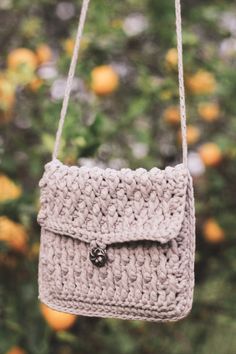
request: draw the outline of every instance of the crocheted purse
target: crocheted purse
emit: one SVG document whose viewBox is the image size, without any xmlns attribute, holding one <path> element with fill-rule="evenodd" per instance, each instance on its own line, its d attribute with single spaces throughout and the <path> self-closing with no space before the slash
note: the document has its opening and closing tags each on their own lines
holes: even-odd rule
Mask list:
<svg viewBox="0 0 236 354">
<path fill-rule="evenodd" d="M 182 131 L 183 164 L 161 170 L 155 167 L 149 171 L 141 168 L 136 170 L 124 169 L 119 170 L 81 167 L 69 167 L 56 160 L 76 65 L 81 37 L 88 7 L 89 0 L 83 0 L 82 8 L 75 47 L 70 68 L 52 160 L 45 167 L 45 171 L 39 185 L 41 190 L 41 206 L 37 221 L 41 226 L 41 241 L 39 265 L 39 297 L 42 302 L 57 310 L 81 315 L 157 321 L 174 321 L 185 317 L 191 309 L 193 296 L 194 280 L 195 224 L 192 180 L 187 167 L 186 119 L 182 56 L 182 44 L 180 0 L 175 0 L 181 121 Z"/>
</svg>

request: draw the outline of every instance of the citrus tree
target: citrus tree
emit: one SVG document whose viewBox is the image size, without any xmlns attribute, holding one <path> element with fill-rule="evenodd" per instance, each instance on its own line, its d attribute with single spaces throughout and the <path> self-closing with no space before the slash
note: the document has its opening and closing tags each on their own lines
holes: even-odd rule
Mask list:
<svg viewBox="0 0 236 354">
<path fill-rule="evenodd" d="M 38 182 L 43 172 L 44 163 L 50 161 L 63 96 L 68 68 L 71 58 L 81 1 L 71 0 L 66 2 L 54 0 L 33 1 L 1 0 L 0 5 L 0 163 L 0 354 L 47 354 L 106 353 L 163 353 L 232 354 L 236 351 L 235 326 L 235 254 L 236 204 L 234 194 L 236 173 L 235 120 L 236 104 L 234 99 L 236 83 L 235 65 L 236 45 L 236 9 L 232 2 L 225 0 L 187 0 L 183 2 L 183 26 L 184 60 L 188 118 L 189 168 L 194 179 L 197 221 L 196 284 L 193 311 L 187 319 L 173 324 L 156 324 L 139 321 L 126 321 L 77 317 L 52 310 L 38 302 L 37 269 L 39 246 L 39 227 L 36 221 L 39 205 Z M 106 0 L 95 0 L 91 2 L 84 34 L 59 158 L 68 165 L 108 166 L 117 169 L 128 166 L 132 168 L 143 167 L 149 169 L 154 166 L 161 168 L 178 163 L 181 158 L 180 117 L 178 104 L 177 61 L 175 30 L 174 3 L 170 0 L 126 0 L 122 2 L 110 2 Z"/>
</svg>

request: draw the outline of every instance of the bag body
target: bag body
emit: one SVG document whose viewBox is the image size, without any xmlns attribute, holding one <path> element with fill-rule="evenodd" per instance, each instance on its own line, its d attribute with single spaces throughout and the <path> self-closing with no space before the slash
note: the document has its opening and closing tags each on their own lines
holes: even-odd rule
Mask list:
<svg viewBox="0 0 236 354">
<path fill-rule="evenodd" d="M 182 48 L 181 13 L 180 0 L 175 1 L 180 109 L 182 140 L 183 163 L 161 170 L 155 167 L 149 171 L 141 168 L 136 170 L 124 169 L 120 170 L 66 166 L 57 159 L 61 137 L 77 62 L 81 38 L 87 12 L 89 0 L 83 0 L 76 40 L 70 68 L 51 162 L 45 166 L 45 171 L 39 185 L 41 206 L 38 217 L 38 221 L 41 227 L 41 240 L 39 262 L 39 299 L 50 307 L 57 310 L 80 315 L 159 321 L 176 321 L 186 316 L 192 307 L 194 282 L 195 224 L 194 202 L 192 180 L 187 167 L 187 150 L 186 119 Z"/>
<path fill-rule="evenodd" d="M 124 319 L 137 319 L 157 321 L 177 320 L 186 316 L 191 309 L 194 283 L 195 220 L 194 215 L 194 203 L 191 177 L 183 164 L 161 170 L 154 168 L 149 171 L 142 169 L 134 171 L 127 169 L 119 170 L 80 167 L 67 167 L 56 159 L 46 165 L 44 175 L 40 182 L 41 194 L 41 207 L 38 217 L 38 221 L 42 227 L 39 269 L 39 296 L 42 302 L 57 310 L 88 316 L 117 317 Z"/>
</svg>

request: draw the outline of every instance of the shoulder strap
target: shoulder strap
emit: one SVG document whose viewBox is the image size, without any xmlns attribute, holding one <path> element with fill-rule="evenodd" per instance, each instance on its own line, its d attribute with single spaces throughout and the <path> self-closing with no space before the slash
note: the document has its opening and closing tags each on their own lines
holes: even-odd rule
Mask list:
<svg viewBox="0 0 236 354">
<path fill-rule="evenodd" d="M 57 131 L 56 136 L 52 158 L 56 159 L 58 155 L 60 142 L 61 137 L 66 115 L 74 77 L 79 54 L 80 44 L 85 22 L 89 3 L 90 0 L 83 0 L 78 27 L 74 49 L 67 80 L 63 102 Z M 185 92 L 184 84 L 183 61 L 182 36 L 181 9 L 180 0 L 175 0 L 176 29 L 177 41 L 178 63 L 179 96 L 180 104 L 181 127 L 182 139 L 182 145 L 183 163 L 187 168 L 187 156 L 188 150 L 187 146 L 186 125 L 186 115 Z"/>
<path fill-rule="evenodd" d="M 188 151 L 187 138 L 186 117 L 186 113 L 185 92 L 184 81 L 183 60 L 183 56 L 182 33 L 182 26 L 181 11 L 181 7 L 180 0 L 175 0 L 176 27 L 177 42 L 178 62 L 178 70 L 179 90 L 180 112 L 181 120 L 181 124 L 182 146 L 182 153 L 183 163 L 187 168 L 187 159 Z"/>
<path fill-rule="evenodd" d="M 52 158 L 56 159 L 58 155 L 60 142 L 64 124 L 67 112 L 69 100 L 71 92 L 74 77 L 77 63 L 81 40 L 82 35 L 86 18 L 89 2 L 91 0 L 83 0 L 80 16 L 78 27 L 77 31 L 75 44 L 74 48 L 71 62 L 67 79 L 65 91 L 60 116 L 60 118 L 57 131 L 56 136 Z"/>
</svg>

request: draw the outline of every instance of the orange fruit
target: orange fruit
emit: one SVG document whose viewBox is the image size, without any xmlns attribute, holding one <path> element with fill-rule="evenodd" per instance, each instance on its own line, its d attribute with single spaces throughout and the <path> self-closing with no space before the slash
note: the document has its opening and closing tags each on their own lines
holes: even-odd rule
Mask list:
<svg viewBox="0 0 236 354">
<path fill-rule="evenodd" d="M 91 73 L 91 89 L 98 95 L 106 95 L 110 94 L 116 90 L 119 84 L 119 78 L 117 74 L 114 69 L 110 66 L 108 65 L 101 65 L 103 66 L 98 66 L 93 69 Z"/>
<path fill-rule="evenodd" d="M 177 67 L 178 63 L 178 56 L 177 49 L 175 48 L 171 48 L 171 50 L 170 48 L 166 54 L 165 59 L 166 64 L 168 68 L 175 69 Z"/>
<path fill-rule="evenodd" d="M 10 249 L 11 249 L 15 251 L 23 253 L 26 251 L 27 245 L 27 234 L 25 228 L 20 224 L 16 223 L 9 219 L 5 216 L 1 216 L 0 219 L 0 241 L 2 241 L 6 243 Z"/>
<path fill-rule="evenodd" d="M 201 158 L 203 162 L 206 166 L 217 166 L 221 161 L 223 157 L 220 149 L 217 144 L 213 143 L 204 143 L 199 149 L 199 153 Z"/>
<path fill-rule="evenodd" d="M 178 125 L 180 121 L 180 114 L 179 107 L 177 106 L 171 106 L 167 108 L 166 108 L 163 113 L 164 120 L 168 123 L 174 125 Z"/>
<path fill-rule="evenodd" d="M 189 145 L 193 145 L 194 144 L 199 140 L 200 136 L 200 132 L 199 128 L 193 125 L 188 125 L 187 128 L 187 141 Z M 179 130 L 178 135 L 179 140 L 180 142 L 182 141 L 182 137 L 181 130 Z"/>
<path fill-rule="evenodd" d="M 201 103 L 198 107 L 198 112 L 201 118 L 206 121 L 208 122 L 212 122 L 218 119 L 220 114 L 220 108 L 218 104 L 216 103 L 212 103 L 208 102 L 210 103 Z"/>
<path fill-rule="evenodd" d="M 34 77 L 30 82 L 28 86 L 31 91 L 36 92 L 42 87 L 44 81 L 38 77 Z"/>
<path fill-rule="evenodd" d="M 75 44 L 75 40 L 72 38 L 67 38 L 67 39 L 63 41 L 62 45 L 64 50 L 66 54 L 70 57 L 72 56 Z M 80 51 L 82 51 L 86 50 L 90 42 L 89 38 L 84 37 L 81 39 L 80 46 Z"/>
<path fill-rule="evenodd" d="M 40 44 L 36 49 L 36 54 L 38 61 L 39 64 L 43 64 L 48 62 L 52 60 L 53 54 L 51 48 L 46 44 Z"/>
<path fill-rule="evenodd" d="M 12 115 L 12 111 L 15 103 L 15 88 L 13 84 L 3 75 L 0 75 L 0 123 L 8 123 L 11 119 Z"/>
<path fill-rule="evenodd" d="M 8 350 L 6 354 L 26 354 L 26 352 L 24 350 L 17 346 L 12 347 L 9 351 Z"/>
<path fill-rule="evenodd" d="M 77 316 L 75 315 L 57 311 L 50 308 L 44 304 L 40 302 L 40 309 L 43 316 L 46 321 L 51 328 L 56 331 L 60 331 L 67 330 L 74 325 L 75 322 L 77 318 Z"/>
<path fill-rule="evenodd" d="M 203 70 L 199 70 L 193 75 L 187 78 L 186 82 L 187 86 L 192 93 L 197 95 L 200 94 L 210 94 L 215 92 L 217 87 L 216 81 L 214 75 L 211 73 Z"/>
<path fill-rule="evenodd" d="M 18 70 L 22 68 L 20 67 L 26 67 L 31 70 L 33 71 L 37 68 L 38 64 L 37 56 L 36 55 L 32 50 L 25 48 L 18 48 L 13 50 L 9 53 L 9 54 L 7 58 L 7 64 L 9 69 L 12 70 Z"/>
<path fill-rule="evenodd" d="M 73 53 L 75 45 L 75 40 L 72 38 L 67 38 L 62 44 L 64 50 L 69 57 L 71 57 Z M 90 42 L 89 38 L 84 37 L 84 38 L 81 39 L 80 46 L 80 51 L 83 50 L 87 49 L 88 46 Z"/>
<path fill-rule="evenodd" d="M 225 239 L 225 235 L 224 231 L 219 225 L 215 219 L 211 218 L 204 223 L 203 228 L 203 233 L 204 237 L 208 242 L 213 243 L 217 243 L 221 242 Z"/>
<path fill-rule="evenodd" d="M 66 53 L 68 56 L 72 56 L 75 44 L 75 40 L 71 38 L 66 39 L 63 43 L 63 48 Z"/>
<path fill-rule="evenodd" d="M 4 175 L 0 175 L 0 202 L 4 202 L 9 200 L 13 200 L 19 198 L 22 194 L 22 189 L 18 186 L 11 180 L 6 176 Z"/>
<path fill-rule="evenodd" d="M 15 101 L 15 87 L 4 75 L 0 75 L 0 109 L 4 110 L 8 110 L 11 109 Z"/>
</svg>

